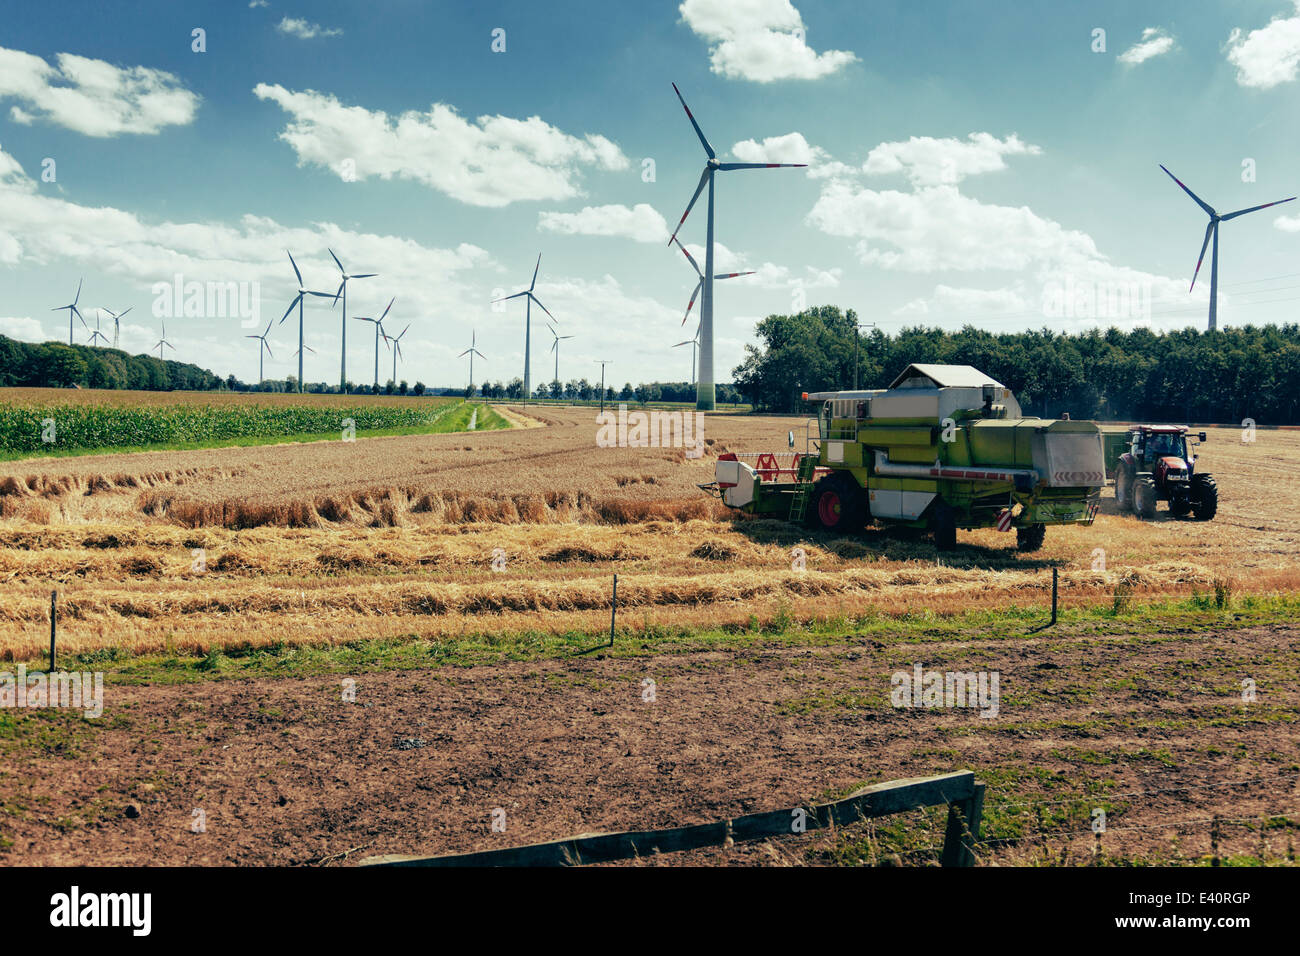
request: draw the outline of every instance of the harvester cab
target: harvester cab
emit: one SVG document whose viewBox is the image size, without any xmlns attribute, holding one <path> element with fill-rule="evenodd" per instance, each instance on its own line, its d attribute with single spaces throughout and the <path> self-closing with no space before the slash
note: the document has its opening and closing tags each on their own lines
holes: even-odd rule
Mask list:
<svg viewBox="0 0 1300 956">
<path fill-rule="evenodd" d="M 718 460 L 716 488 L 729 506 L 815 524 L 831 532 L 858 532 L 867 521 L 932 531 L 939 548 L 955 548 L 957 528 L 1016 530 L 1020 550 L 1037 550 L 1049 524 L 1091 524 L 1096 514 L 1099 489 L 1105 482 L 1100 431 L 1093 422 L 1026 418 L 1010 389 L 970 366 L 915 364 L 904 370 L 887 389 L 806 393 L 803 398 L 818 404 L 815 442 L 809 429 L 804 451 L 780 462 L 772 453 L 726 454 Z"/>
</svg>

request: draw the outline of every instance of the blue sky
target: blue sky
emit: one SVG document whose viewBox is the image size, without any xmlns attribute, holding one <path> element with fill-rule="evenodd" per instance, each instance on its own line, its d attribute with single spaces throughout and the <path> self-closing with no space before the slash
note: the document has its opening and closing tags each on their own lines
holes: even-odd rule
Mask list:
<svg viewBox="0 0 1300 956">
<path fill-rule="evenodd" d="M 1055 4 L 693 0 L 659 3 L 232 3 L 59 4 L 10 13 L 0 40 L 0 332 L 28 340 L 68 337 L 62 306 L 83 276 L 82 313 L 130 307 L 120 344 L 141 352 L 159 339 L 157 282 L 243 283 L 259 292 L 262 326 L 281 315 L 296 290 L 284 248 L 292 249 L 309 287 L 333 292 L 338 280 L 327 246 L 354 272 L 381 273 L 349 285 L 348 313 L 374 316 L 396 295 L 388 330 L 410 325 L 398 377 L 441 385 L 463 384 L 471 332 L 488 361 L 476 363 L 476 378 L 512 379 L 523 367 L 523 305 L 492 309 L 492 295 L 525 288 L 538 253 L 543 256 L 537 294 L 559 321 L 562 379 L 598 375 L 602 357 L 618 382 L 688 378 L 690 350 L 670 347 L 693 332 L 699 309 L 681 326 L 695 274 L 665 240 L 693 191 L 705 158 L 669 85 L 675 80 L 719 154 L 747 161 L 809 162 L 809 168 L 718 174 L 718 271 L 757 270 L 716 287 L 717 379 L 727 381 L 762 315 L 825 302 L 851 307 L 886 331 L 913 324 L 1074 330 L 1100 325 L 1205 326 L 1209 262 L 1189 295 L 1206 216 L 1159 171 L 1161 161 L 1221 212 L 1300 194 L 1297 123 L 1300 10 L 1294 2 Z M 1220 242 L 1220 325 L 1293 321 L 1300 298 L 1300 201 L 1224 224 Z M 202 314 L 168 320 L 169 356 L 255 380 L 258 354 L 239 315 Z M 341 310 L 318 298 L 306 308 L 307 379 L 337 381 Z M 297 317 L 271 328 L 268 378 L 292 371 Z M 368 381 L 374 342 L 354 320 L 348 334 L 349 377 Z M 534 312 L 534 381 L 552 377 L 549 332 Z M 1100 320 L 1087 311 L 1090 291 L 1129 308 Z M 680 234 L 697 254 L 705 233 L 702 204 Z M 1086 297 L 1065 311 L 1051 305 L 1064 287 Z M 204 29 L 205 52 L 193 51 L 193 29 Z M 492 51 L 496 29 L 504 30 L 505 52 Z M 54 160 L 54 182 L 41 179 L 44 161 Z"/>
</svg>

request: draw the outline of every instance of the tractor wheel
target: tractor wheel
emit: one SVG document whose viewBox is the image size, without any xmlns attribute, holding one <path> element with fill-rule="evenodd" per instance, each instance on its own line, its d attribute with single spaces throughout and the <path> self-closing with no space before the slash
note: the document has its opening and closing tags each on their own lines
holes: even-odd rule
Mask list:
<svg viewBox="0 0 1300 956">
<path fill-rule="evenodd" d="M 1046 525 L 1040 524 L 1036 524 L 1026 527 L 1020 527 L 1016 529 L 1017 545 L 1017 551 L 1030 552 L 1039 550 L 1042 546 L 1045 538 Z"/>
<path fill-rule="evenodd" d="M 1197 475 L 1193 477 L 1192 498 L 1192 510 L 1196 520 L 1205 521 L 1211 520 L 1216 515 L 1218 503 L 1217 484 L 1211 475 Z"/>
<path fill-rule="evenodd" d="M 1129 512 L 1133 510 L 1133 475 L 1126 465 L 1122 464 L 1117 468 L 1115 494 L 1119 510 L 1123 512 Z"/>
<path fill-rule="evenodd" d="M 1183 518 L 1192 510 L 1192 503 L 1189 495 L 1178 495 L 1170 499 L 1169 509 L 1172 516 L 1176 518 Z"/>
<path fill-rule="evenodd" d="M 838 533 L 850 533 L 860 531 L 864 525 L 866 513 L 865 496 L 862 489 L 851 475 L 843 472 L 835 472 L 820 479 L 814 488 L 810 512 L 818 526 L 826 530 Z"/>
<path fill-rule="evenodd" d="M 1155 518 L 1157 505 L 1157 491 L 1153 478 L 1144 474 L 1135 480 L 1133 493 L 1134 509 L 1140 519 L 1151 520 Z"/>
<path fill-rule="evenodd" d="M 935 546 L 939 550 L 954 550 L 956 546 L 956 534 L 955 513 L 951 507 L 941 500 L 935 504 L 930 524 L 933 533 Z"/>
</svg>

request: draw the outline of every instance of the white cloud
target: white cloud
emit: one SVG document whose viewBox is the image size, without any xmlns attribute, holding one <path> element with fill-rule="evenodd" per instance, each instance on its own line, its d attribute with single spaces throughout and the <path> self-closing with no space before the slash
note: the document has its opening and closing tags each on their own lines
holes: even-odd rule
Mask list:
<svg viewBox="0 0 1300 956">
<path fill-rule="evenodd" d="M 31 342 L 38 342 L 47 341 L 49 337 L 38 320 L 30 317 L 0 317 L 0 334 L 16 340 Z"/>
<path fill-rule="evenodd" d="M 970 175 L 1006 169 L 1004 157 L 1010 155 L 1039 155 L 1041 147 L 1024 143 L 1015 133 L 1001 140 L 987 132 L 970 133 L 966 140 L 954 138 L 912 137 L 905 142 L 884 142 L 873 148 L 863 166 L 864 172 L 877 175 L 903 173 L 914 186 L 927 186 L 958 183 Z"/>
<path fill-rule="evenodd" d="M 169 125 L 188 125 L 194 118 L 200 99 L 170 73 L 142 66 L 119 67 L 104 61 L 63 53 L 57 54 L 57 68 L 33 54 L 0 47 L 0 99 L 15 99 L 23 105 L 11 107 L 10 118 L 27 125 L 38 119 L 90 136 L 111 137 L 125 133 L 154 134 Z"/>
<path fill-rule="evenodd" d="M 951 314 L 964 315 L 993 314 L 1024 311 L 1030 307 L 1020 288 L 983 289 L 938 284 L 930 297 L 914 299 L 894 311 L 896 315 L 905 316 L 910 315 L 925 316 L 933 314 L 943 316 Z"/>
<path fill-rule="evenodd" d="M 824 149 L 810 144 L 802 134 L 796 131 L 784 135 L 765 138 L 761 143 L 751 139 L 736 143 L 732 148 L 733 155 L 741 162 L 766 163 L 802 163 L 810 166 L 829 159 L 829 155 Z"/>
<path fill-rule="evenodd" d="M 631 207 L 619 204 L 585 208 L 575 213 L 546 211 L 539 213 L 539 228 L 545 231 L 569 235 L 606 236 L 631 239 L 638 242 L 667 242 L 669 232 L 664 217 L 648 204 L 641 203 Z"/>
<path fill-rule="evenodd" d="M 1278 216 L 1274 221 L 1274 227 L 1285 232 L 1300 232 L 1300 215 L 1294 217 L 1282 216 Z"/>
<path fill-rule="evenodd" d="M 313 91 L 292 92 L 278 85 L 258 84 L 253 91 L 259 98 L 276 103 L 293 117 L 279 136 L 295 150 L 300 164 L 314 164 L 334 170 L 341 178 L 397 177 L 416 181 L 467 204 L 497 208 L 521 200 L 565 200 L 581 194 L 577 182 L 581 166 L 617 171 L 628 168 L 628 159 L 612 141 L 600 135 L 571 136 L 535 116 L 523 121 L 503 116 L 482 116 L 471 123 L 448 104 L 434 103 L 427 112 L 409 111 L 391 119 L 385 112 L 344 105 L 334 96 Z"/>
<path fill-rule="evenodd" d="M 250 0 L 248 5 L 249 9 L 260 8 L 258 7 L 264 8 L 269 6 L 268 0 Z"/>
<path fill-rule="evenodd" d="M 1228 61 L 1237 68 L 1236 80 L 1241 86 L 1266 89 L 1295 80 L 1300 62 L 1300 0 L 1296 1 L 1296 15 L 1288 17 L 1279 14 L 1267 26 L 1246 33 L 1240 28 L 1233 29 L 1226 44 Z"/>
<path fill-rule="evenodd" d="M 309 287 L 332 292 L 339 276 L 326 248 L 333 248 L 353 271 L 378 271 L 381 277 L 349 283 L 349 314 L 365 314 L 397 297 L 392 315 L 401 322 L 429 323 L 421 316 L 452 315 L 469 317 L 489 315 L 488 294 L 473 280 L 493 263 L 485 250 L 465 243 L 449 248 L 430 247 L 400 236 L 350 231 L 328 221 L 289 226 L 266 217 L 245 215 L 233 223 L 148 221 L 120 208 L 81 205 L 44 193 L 9 154 L 0 152 L 0 261 L 8 265 L 68 265 L 66 286 L 49 289 L 50 307 L 68 302 L 80 273 L 88 276 L 79 304 L 92 325 L 91 308 L 104 305 L 117 309 L 133 306 L 135 326 L 122 325 L 122 347 L 132 351 L 146 350 L 157 338 L 157 321 L 152 314 L 154 282 L 171 282 L 178 272 L 186 281 L 255 283 L 261 297 L 261 324 L 281 317 L 297 285 L 284 251 L 291 249 Z M 237 318 L 188 318 L 167 321 L 167 331 L 180 359 L 216 369 L 237 369 L 245 379 L 256 372 L 256 355 L 237 334 Z M 337 381 L 340 312 L 323 300 L 310 300 L 306 310 L 307 340 L 320 354 L 308 358 L 310 380 Z M 277 365 L 266 374 L 284 375 L 288 368 L 292 319 L 272 330 Z M 92 276 L 97 272 L 121 280 L 136 291 L 122 301 L 104 302 Z M 363 380 L 370 339 L 350 337 L 350 373 Z"/>
<path fill-rule="evenodd" d="M 1158 27 L 1150 27 L 1143 31 L 1141 41 L 1117 57 L 1120 63 L 1130 66 L 1141 64 L 1147 60 L 1168 53 L 1176 47 L 1175 39 L 1162 28 Z"/>
<path fill-rule="evenodd" d="M 336 28 L 326 28 L 301 18 L 292 18 L 286 16 L 277 24 L 276 28 L 279 32 L 302 39 L 325 38 L 343 35 L 343 30 Z"/>
<path fill-rule="evenodd" d="M 797 9 L 787 0 L 684 0 L 678 9 L 684 22 L 710 44 L 711 71 L 722 76 L 766 83 L 786 79 L 815 79 L 835 72 L 858 58 L 852 52 L 835 50 L 818 53 L 806 43 L 806 28 Z"/>
</svg>

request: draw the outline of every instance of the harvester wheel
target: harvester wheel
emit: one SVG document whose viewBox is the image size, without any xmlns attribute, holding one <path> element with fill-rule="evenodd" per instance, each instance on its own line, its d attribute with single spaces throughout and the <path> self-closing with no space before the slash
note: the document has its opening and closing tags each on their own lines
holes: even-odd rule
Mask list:
<svg viewBox="0 0 1300 956">
<path fill-rule="evenodd" d="M 936 548 L 940 550 L 954 550 L 956 546 L 956 533 L 955 514 L 952 508 L 943 501 L 938 501 L 935 505 L 931 520 L 931 527 Z"/>
<path fill-rule="evenodd" d="M 1154 480 L 1150 476 L 1144 475 L 1139 477 L 1135 480 L 1133 493 L 1134 509 L 1140 519 L 1147 520 L 1155 519 L 1158 495 Z"/>
<path fill-rule="evenodd" d="M 1036 524 L 1025 527 L 1016 528 L 1017 540 L 1017 551 L 1030 552 L 1039 550 L 1045 541 L 1046 525 L 1040 524 Z"/>
<path fill-rule="evenodd" d="M 1116 475 L 1116 481 L 1115 494 L 1119 510 L 1123 512 L 1129 512 L 1133 510 L 1133 474 L 1126 465 L 1121 464 Z"/>
<path fill-rule="evenodd" d="M 814 487 L 811 512 L 819 526 L 828 531 L 843 533 L 860 531 L 865 523 L 866 509 L 864 492 L 851 475 L 843 472 L 835 472 L 820 479 Z"/>
<path fill-rule="evenodd" d="M 1211 475 L 1195 475 L 1192 484 L 1192 509 L 1195 519 L 1203 521 L 1211 520 L 1217 514 L 1218 499 L 1217 484 Z"/>
</svg>

